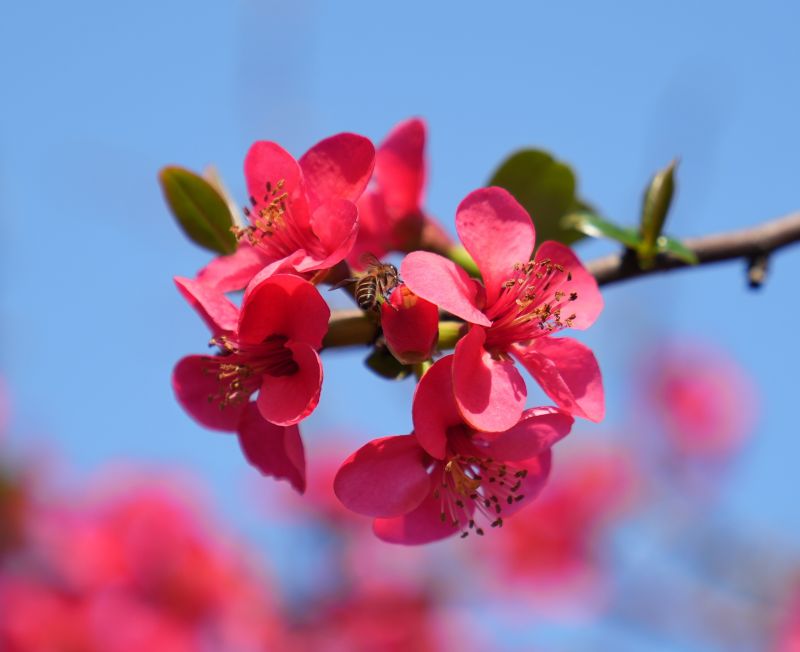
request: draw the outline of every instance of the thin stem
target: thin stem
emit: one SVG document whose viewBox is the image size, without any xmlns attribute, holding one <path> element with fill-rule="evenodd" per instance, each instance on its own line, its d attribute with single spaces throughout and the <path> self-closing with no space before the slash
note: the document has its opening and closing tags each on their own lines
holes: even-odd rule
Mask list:
<svg viewBox="0 0 800 652">
<path fill-rule="evenodd" d="M 760 258 L 766 260 L 774 251 L 791 244 L 800 241 L 800 213 L 795 213 L 749 228 L 684 240 L 683 244 L 696 254 L 700 265 L 739 259 L 748 261 Z M 668 255 L 660 255 L 656 257 L 652 267 L 645 269 L 640 268 L 634 256 L 627 256 L 623 253 L 611 255 L 591 261 L 587 264 L 587 268 L 595 277 L 599 285 L 604 285 L 661 272 L 684 268 L 695 267 Z"/>
</svg>

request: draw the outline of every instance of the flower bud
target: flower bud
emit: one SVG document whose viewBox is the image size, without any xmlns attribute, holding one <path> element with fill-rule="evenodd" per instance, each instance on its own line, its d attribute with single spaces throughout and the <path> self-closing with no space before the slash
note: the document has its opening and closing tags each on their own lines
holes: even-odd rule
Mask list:
<svg viewBox="0 0 800 652">
<path fill-rule="evenodd" d="M 396 287 L 390 298 L 381 305 L 381 323 L 388 348 L 397 360 L 405 364 L 413 364 L 423 362 L 431 357 L 438 340 L 438 310 L 435 305 L 416 295 L 404 285 Z"/>
</svg>

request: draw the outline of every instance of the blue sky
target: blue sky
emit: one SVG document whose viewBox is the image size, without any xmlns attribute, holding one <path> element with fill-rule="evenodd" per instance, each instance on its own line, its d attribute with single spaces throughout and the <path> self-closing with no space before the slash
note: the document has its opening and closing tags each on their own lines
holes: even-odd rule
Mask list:
<svg viewBox="0 0 800 652">
<path fill-rule="evenodd" d="M 34 441 L 53 441 L 79 475 L 113 459 L 129 458 L 186 465 L 206 479 L 215 498 L 252 531 L 261 526 L 235 503 L 248 470 L 231 438 L 204 432 L 180 411 L 169 392 L 170 369 L 179 356 L 203 350 L 208 334 L 171 285 L 172 275 L 191 275 L 208 257 L 183 239 L 163 205 L 156 179 L 157 169 L 172 162 L 197 169 L 213 162 L 238 198 L 245 198 L 241 163 L 248 144 L 257 139 L 275 139 L 297 155 L 326 135 L 349 129 L 379 141 L 397 120 L 418 114 L 428 121 L 430 174 L 427 206 L 451 228 L 455 206 L 469 191 L 483 184 L 501 158 L 526 144 L 547 148 L 577 169 L 581 193 L 613 219 L 634 221 L 644 184 L 654 170 L 680 155 L 679 188 L 668 230 L 681 237 L 745 226 L 798 209 L 800 130 L 797 126 L 800 5 L 791 2 L 741 3 L 511 3 L 490 8 L 486 3 L 176 2 L 161 3 L 53 2 L 7 3 L 0 12 L 0 293 L 0 368 L 12 387 L 17 418 Z M 760 386 L 762 411 L 757 434 L 732 478 L 724 509 L 756 527 L 797 541 L 800 513 L 791 491 L 799 450 L 795 412 L 800 345 L 795 334 L 800 249 L 775 256 L 765 289 L 748 292 L 740 265 L 732 264 L 610 288 L 605 315 L 585 340 L 595 347 L 609 385 L 609 427 L 624 422 L 631 406 L 624 379 L 632 360 L 645 360 L 657 335 L 676 333 L 712 341 L 732 351 Z M 327 360 L 324 396 L 305 433 L 311 447 L 329 431 L 352 433 L 352 440 L 409 431 L 411 384 L 385 384 L 361 370 L 357 355 L 336 353 Z M 587 257 L 609 250 L 598 242 L 580 250 Z M 351 387 L 360 387 L 362 409 L 354 410 Z M 594 438 L 593 428 L 582 428 L 580 437 Z"/>
</svg>

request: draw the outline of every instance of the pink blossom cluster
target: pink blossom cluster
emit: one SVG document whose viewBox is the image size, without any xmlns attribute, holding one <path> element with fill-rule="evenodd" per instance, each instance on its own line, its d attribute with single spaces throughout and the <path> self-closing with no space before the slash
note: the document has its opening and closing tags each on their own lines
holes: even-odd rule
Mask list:
<svg viewBox="0 0 800 652">
<path fill-rule="evenodd" d="M 234 254 L 217 258 L 192 278 L 175 278 L 179 291 L 210 327 L 215 354 L 186 356 L 174 367 L 173 384 L 177 398 L 190 415 L 206 427 L 235 433 L 248 461 L 266 475 L 286 479 L 301 493 L 306 487 L 305 452 L 298 425 L 318 406 L 323 382 L 322 350 L 332 313 L 317 286 L 357 271 L 365 253 L 377 258 L 392 252 L 407 253 L 400 266 L 400 285 L 384 296 L 378 290 L 373 318 L 378 319 L 389 351 L 403 364 L 416 364 L 418 383 L 412 404 L 413 433 L 373 439 L 344 462 L 333 483 L 339 499 L 351 510 L 374 518 L 374 532 L 383 540 L 399 543 L 424 543 L 458 533 L 463 536 L 497 526 L 536 496 L 551 472 L 551 446 L 568 434 L 576 416 L 599 422 L 605 413 L 600 369 L 591 350 L 573 338 L 554 336 L 567 328 L 586 329 L 596 320 L 604 304 L 595 280 L 568 247 L 554 241 L 536 246 L 534 220 L 508 191 L 495 187 L 474 190 L 457 207 L 455 222 L 458 237 L 481 275 L 478 280 L 449 256 L 455 246 L 422 207 L 426 172 L 424 160 L 425 126 L 415 118 L 397 126 L 377 150 L 367 138 L 346 132 L 323 140 L 297 160 L 274 142 L 256 142 L 248 151 L 244 166 L 250 205 L 244 212 L 249 223 L 234 228 L 239 244 Z M 528 391 L 519 366 L 529 373 L 555 405 L 526 408 Z M 438 350 L 440 318 L 461 323 L 452 354 Z M 239 306 L 226 295 L 243 289 Z"/>
<path fill-rule="evenodd" d="M 449 639 L 454 638 L 443 599 L 418 581 L 405 585 L 386 579 L 368 581 L 348 576 L 347 589 L 306 603 L 302 609 L 292 609 L 255 556 L 232 535 L 227 526 L 202 513 L 187 493 L 174 483 L 142 471 L 125 471 L 126 482 L 119 484 L 120 469 L 114 469 L 115 483 L 92 488 L 88 495 L 61 495 L 55 501 L 41 481 L 20 483 L 20 468 L 6 468 L 8 484 L 27 497 L 25 503 L 15 503 L 15 546 L 0 549 L 0 648 L 5 652 L 38 652 L 62 650 L 89 652 L 138 652 L 145 649 L 169 652 L 261 652 L 268 649 L 296 652 L 355 650 L 450 650 Z M 0 495 L 0 510 L 8 505 L 9 491 Z M 458 649 L 474 649 L 461 641 Z"/>
<path fill-rule="evenodd" d="M 54 499 L 33 494 L 20 525 L 18 546 L 0 556 L 0 649 L 12 652 L 36 652 L 46 650 L 79 650 L 89 652 L 131 652 L 142 649 L 182 652 L 223 649 L 244 652 L 279 648 L 282 636 L 274 600 L 240 546 L 234 544 L 217 525 L 212 526 L 192 510 L 173 485 L 155 486 L 151 477 L 147 481 L 109 492 L 101 499 Z"/>
</svg>

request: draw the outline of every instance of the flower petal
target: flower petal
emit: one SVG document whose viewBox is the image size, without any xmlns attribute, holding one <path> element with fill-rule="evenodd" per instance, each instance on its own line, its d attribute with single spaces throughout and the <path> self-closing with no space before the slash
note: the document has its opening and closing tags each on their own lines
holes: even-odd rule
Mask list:
<svg viewBox="0 0 800 652">
<path fill-rule="evenodd" d="M 567 295 L 577 293 L 576 299 L 569 302 L 562 312 L 568 311 L 576 315 L 571 327 L 581 330 L 585 329 L 592 325 L 596 320 L 603 308 L 604 301 L 595 279 L 582 264 L 571 248 L 554 241 L 546 241 L 541 244 L 536 253 L 536 260 L 550 259 L 554 263 L 562 266 L 568 274 L 563 274 L 554 278 L 550 286 L 550 293 L 561 290 Z"/>
<path fill-rule="evenodd" d="M 312 208 L 332 199 L 345 199 L 356 202 L 366 187 L 372 174 L 375 158 L 375 150 L 371 142 L 362 136 L 350 133 L 340 133 L 319 142 L 300 158 L 299 163 L 303 173 L 309 198 Z"/>
<path fill-rule="evenodd" d="M 321 348 L 322 339 L 327 332 L 330 309 L 315 286 L 302 278 L 287 274 L 276 274 L 258 283 L 249 285 L 243 301 L 238 327 L 238 336 L 240 341 L 248 343 L 261 343 L 271 335 L 281 335 L 298 342 L 304 342 L 317 349 Z"/>
<path fill-rule="evenodd" d="M 439 312 L 435 305 L 413 294 L 407 286 L 401 285 L 392 292 L 389 300 L 381 305 L 381 318 L 380 323 L 389 349 L 393 356 L 403 364 L 413 364 L 422 362 L 431 358 L 438 339 Z"/>
<path fill-rule="evenodd" d="M 293 221 L 300 228 L 307 227 L 309 218 L 309 208 L 300 165 L 289 153 L 276 143 L 268 141 L 257 141 L 250 148 L 245 159 L 244 170 L 248 191 L 256 206 L 262 206 L 272 201 L 274 193 L 279 194 L 286 193 L 288 199 L 285 203 Z M 266 190 L 269 182 L 271 190 Z"/>
<path fill-rule="evenodd" d="M 388 135 L 376 152 L 375 177 L 387 209 L 397 219 L 411 213 L 419 212 L 425 180 L 425 170 L 424 151 L 426 135 L 425 123 L 416 117 L 398 124 Z"/>
<path fill-rule="evenodd" d="M 449 355 L 442 358 L 431 367 L 418 383 L 413 400 L 412 415 L 414 426 L 414 433 L 420 445 L 433 457 L 440 459 L 445 457 L 448 428 L 464 423 L 458 410 L 453 392 L 452 372 L 454 356 Z"/>
<path fill-rule="evenodd" d="M 319 401 L 323 377 L 323 371 L 321 361 L 315 349 L 307 343 L 289 341 L 286 345 L 292 352 L 292 356 L 299 369 L 291 375 L 278 376 L 264 375 L 257 401 L 258 408 L 265 419 L 278 425 L 293 425 L 305 418 L 315 409 Z"/>
<path fill-rule="evenodd" d="M 503 517 L 509 517 L 533 501 L 540 493 L 549 478 L 552 466 L 552 453 L 549 448 L 540 455 L 521 462 L 516 462 L 515 466 L 526 470 L 527 474 L 517 494 L 524 496 L 521 500 L 515 501 L 510 505 L 503 505 Z"/>
<path fill-rule="evenodd" d="M 386 437 L 370 441 L 347 459 L 338 471 L 334 480 L 334 491 L 341 502 L 350 510 L 368 516 L 389 518 L 408 513 L 416 508 L 430 492 L 432 481 L 426 470 L 425 454 L 414 437 L 410 435 Z"/>
<path fill-rule="evenodd" d="M 541 454 L 569 433 L 574 422 L 572 417 L 559 409 L 551 407 L 541 407 L 526 410 L 518 423 L 508 430 L 496 433 L 475 433 L 473 440 L 474 445 L 495 459 L 513 461 L 524 460 Z"/>
<path fill-rule="evenodd" d="M 311 219 L 311 226 L 312 230 L 319 240 L 324 250 L 324 256 L 315 256 L 310 260 L 297 264 L 296 268 L 299 272 L 303 272 L 332 267 L 345 258 L 352 249 L 357 237 L 359 225 L 358 218 L 358 211 L 355 204 L 349 200 L 337 199 L 332 199 L 320 205 L 314 212 Z"/>
<path fill-rule="evenodd" d="M 214 259 L 198 273 L 196 280 L 203 285 L 223 293 L 241 290 L 268 264 L 269 260 L 264 251 L 245 242 L 240 242 L 236 252 L 227 256 L 220 256 Z"/>
<path fill-rule="evenodd" d="M 453 383 L 456 402 L 464 420 L 473 428 L 489 432 L 498 432 L 507 430 L 516 424 L 520 419 L 527 395 L 525 384 L 523 379 L 511 360 L 495 360 L 483 347 L 486 335 L 484 328 L 473 326 L 467 335 L 458 342 L 455 349 L 453 368 Z"/>
<path fill-rule="evenodd" d="M 358 210 L 358 231 L 356 241 L 347 258 L 348 263 L 353 270 L 362 271 L 365 267 L 363 256 L 368 252 L 380 259 L 392 248 L 391 225 L 381 195 L 373 191 L 367 190 L 357 204 Z"/>
<path fill-rule="evenodd" d="M 574 339 L 565 337 L 543 337 L 533 341 L 527 348 L 517 347 L 512 348 L 513 353 L 537 381 L 548 396 L 560 407 L 571 414 L 597 422 L 605 418 L 604 393 L 601 373 L 595 356 L 588 347 Z"/>
<path fill-rule="evenodd" d="M 216 374 L 209 371 L 217 361 L 213 356 L 192 355 L 182 358 L 173 369 L 172 386 L 177 399 L 186 412 L 202 425 L 215 430 L 235 432 L 245 405 L 245 403 L 237 403 L 222 407 L 218 401 L 209 399 L 218 395 L 220 384 Z"/>
<path fill-rule="evenodd" d="M 175 277 L 174 281 L 179 291 L 206 323 L 215 335 L 235 331 L 239 316 L 239 311 L 233 303 L 225 297 L 222 291 L 212 289 L 197 281 L 182 277 Z"/>
<path fill-rule="evenodd" d="M 311 259 L 303 248 L 293 252 L 283 258 L 277 259 L 270 262 L 257 273 L 250 281 L 245 289 L 245 298 L 247 298 L 250 290 L 258 286 L 263 281 L 276 275 L 281 273 L 288 274 L 294 274 L 298 266 Z"/>
<path fill-rule="evenodd" d="M 437 254 L 421 251 L 416 251 L 407 255 L 401 265 L 401 276 L 408 287 L 417 295 L 435 304 L 440 308 L 471 323 L 489 327 L 492 323 L 477 306 L 477 298 L 480 287 L 477 282 L 470 278 L 462 268 L 453 262 Z"/>
<path fill-rule="evenodd" d="M 387 519 L 379 518 L 373 522 L 373 530 L 376 536 L 386 542 L 409 545 L 422 544 L 439 540 L 456 534 L 461 531 L 457 526 L 453 526 L 449 520 L 441 521 L 441 498 L 436 499 L 432 491 L 415 510 L 402 516 Z M 469 500 L 465 505 L 465 510 L 473 510 L 473 503 Z"/>
<path fill-rule="evenodd" d="M 275 425 L 265 420 L 254 403 L 249 403 L 243 414 L 238 430 L 239 443 L 248 462 L 262 473 L 280 479 L 287 479 L 298 492 L 303 493 L 306 487 L 304 446 L 297 425 L 287 427 Z"/>
<path fill-rule="evenodd" d="M 460 239 L 480 269 L 486 290 L 487 306 L 491 306 L 499 295 L 502 283 L 512 277 L 514 263 L 528 263 L 533 252 L 535 241 L 535 230 L 530 216 L 508 191 L 495 187 L 474 190 L 460 204 L 456 213 L 456 228 Z"/>
</svg>

